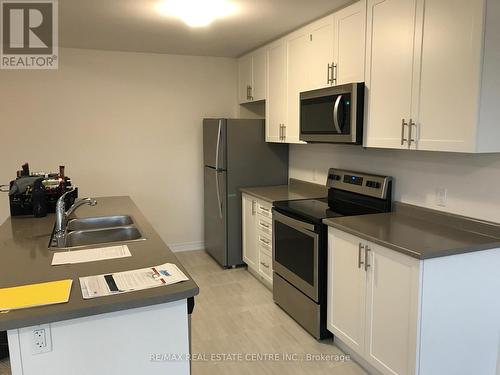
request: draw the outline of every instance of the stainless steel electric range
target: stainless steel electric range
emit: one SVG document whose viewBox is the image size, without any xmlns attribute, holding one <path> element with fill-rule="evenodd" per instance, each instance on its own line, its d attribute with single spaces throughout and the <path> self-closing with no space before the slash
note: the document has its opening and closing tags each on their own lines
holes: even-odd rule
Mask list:
<svg viewBox="0 0 500 375">
<path fill-rule="evenodd" d="M 327 280 L 327 226 L 321 221 L 327 218 L 388 212 L 391 210 L 392 191 L 392 178 L 364 173 L 342 170 L 330 169 L 327 181 L 328 198 L 274 202 L 273 212 L 273 295 L 275 302 L 317 339 L 322 339 L 332 335 L 326 330 Z"/>
</svg>

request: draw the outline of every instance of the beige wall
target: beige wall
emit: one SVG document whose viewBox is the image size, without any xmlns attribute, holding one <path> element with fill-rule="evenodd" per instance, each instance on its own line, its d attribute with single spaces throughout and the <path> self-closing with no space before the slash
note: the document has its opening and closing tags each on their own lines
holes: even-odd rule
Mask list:
<svg viewBox="0 0 500 375">
<path fill-rule="evenodd" d="M 325 184 L 328 168 L 333 167 L 393 176 L 395 180 L 395 200 L 482 219 L 500 222 L 500 154 L 466 154 L 431 152 L 418 152 L 394 150 L 364 149 L 358 146 L 336 145 L 293 145 L 290 149 L 290 177 Z M 444 188 L 448 190 L 446 208 L 436 205 L 436 189 Z"/>
<path fill-rule="evenodd" d="M 195 246 L 203 240 L 202 118 L 212 116 L 235 117 L 237 113 L 236 94 L 236 63 L 235 59 L 61 49 L 59 71 L 0 71 L 0 151 L 0 183 L 8 183 L 24 161 L 29 161 L 32 170 L 57 170 L 58 164 L 65 164 L 69 175 L 80 189 L 80 196 L 131 195 L 167 243 Z M 0 196 L 0 223 L 8 216 L 8 201 L 6 193 Z"/>
</svg>

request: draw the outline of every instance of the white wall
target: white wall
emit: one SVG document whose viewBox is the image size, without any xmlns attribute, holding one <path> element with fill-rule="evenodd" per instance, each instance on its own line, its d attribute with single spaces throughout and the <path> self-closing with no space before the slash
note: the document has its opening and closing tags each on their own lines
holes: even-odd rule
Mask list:
<svg viewBox="0 0 500 375">
<path fill-rule="evenodd" d="M 59 71 L 0 71 L 0 183 L 9 183 L 23 162 L 28 161 L 32 170 L 57 170 L 59 164 L 67 165 L 67 173 L 79 188 L 81 196 L 130 195 L 168 244 L 200 242 L 203 238 L 202 117 L 219 116 L 235 117 L 237 113 L 236 94 L 237 65 L 235 59 L 61 49 Z M 9 215 L 7 194 L 1 194 L 0 199 L 0 223 Z"/>
<path fill-rule="evenodd" d="M 393 176 L 395 180 L 395 200 L 482 219 L 500 222 L 500 154 L 489 154 L 475 155 L 451 153 L 399 151 L 395 150 L 365 149 L 358 146 L 338 145 L 293 145 L 290 149 L 290 177 L 325 184 L 328 168 L 333 167 Z M 436 191 L 439 187 L 448 189 L 446 208 L 436 205 Z M 314 174 L 316 168 L 316 181 Z"/>
</svg>

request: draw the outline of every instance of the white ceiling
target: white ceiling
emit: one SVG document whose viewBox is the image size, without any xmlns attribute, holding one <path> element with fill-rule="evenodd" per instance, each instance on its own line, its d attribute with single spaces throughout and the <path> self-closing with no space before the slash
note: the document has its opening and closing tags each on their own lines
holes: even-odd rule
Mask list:
<svg viewBox="0 0 500 375">
<path fill-rule="evenodd" d="M 237 5 L 238 11 L 229 17 L 218 20 L 204 28 L 190 28 L 180 20 L 160 14 L 156 9 L 159 0 L 64 0 L 59 2 L 60 47 L 178 54 L 236 57 L 330 12 L 343 6 L 353 0 L 231 0 Z"/>
</svg>

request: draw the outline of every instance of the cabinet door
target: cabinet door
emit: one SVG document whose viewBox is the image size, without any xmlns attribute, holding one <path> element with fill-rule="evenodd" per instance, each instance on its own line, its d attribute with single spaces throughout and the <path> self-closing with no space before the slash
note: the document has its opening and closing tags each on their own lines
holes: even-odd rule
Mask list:
<svg viewBox="0 0 500 375">
<path fill-rule="evenodd" d="M 238 71 L 238 95 L 240 103 L 246 103 L 251 101 L 249 94 L 249 87 L 252 87 L 253 76 L 252 69 L 252 55 L 247 55 L 239 58 Z"/>
<path fill-rule="evenodd" d="M 259 258 L 257 238 L 256 202 L 256 200 L 245 194 L 243 194 L 242 199 L 242 240 L 243 260 L 248 266 L 258 270 L 258 262 Z"/>
<path fill-rule="evenodd" d="M 268 51 L 268 89 L 266 107 L 266 142 L 281 142 L 280 135 L 281 125 L 285 123 L 286 101 L 286 81 L 287 77 L 286 56 L 286 45 L 284 41 L 280 41 L 271 46 Z"/>
<path fill-rule="evenodd" d="M 335 229 L 329 227 L 328 250 L 328 275 L 327 326 L 330 331 L 358 354 L 363 355 L 364 349 L 365 329 L 366 272 L 360 263 L 360 257 L 364 259 L 364 254 L 360 249 L 360 239 Z"/>
<path fill-rule="evenodd" d="M 478 110 L 480 91 L 480 76 L 484 1 L 456 0 L 425 0 L 425 4 L 420 7 L 423 12 L 423 24 L 421 69 L 419 99 L 419 111 L 416 122 L 419 129 L 418 140 L 418 149 L 424 150 L 468 152 L 475 151 L 475 130 L 478 123 Z"/>
<path fill-rule="evenodd" d="M 306 86 L 307 90 L 322 88 L 330 85 L 329 80 L 330 76 L 328 65 L 333 65 L 334 30 L 333 16 L 330 16 L 314 23 L 310 29 L 309 42 L 310 40 L 307 56 L 305 57 L 309 60 L 307 64 L 307 70 L 304 70 L 302 74 L 307 71 L 308 78 L 308 82 Z"/>
<path fill-rule="evenodd" d="M 362 0 L 339 11 L 334 14 L 334 34 L 335 38 L 334 49 L 334 62 L 336 66 L 336 80 L 334 83 L 337 85 L 355 82 L 364 82 L 365 66 L 365 52 L 366 0 Z"/>
<path fill-rule="evenodd" d="M 368 254 L 367 288 L 366 335 L 366 351 L 365 358 L 375 367 L 385 374 L 416 374 L 416 364 L 419 291 L 419 260 L 410 257 L 374 244 L 368 244 L 369 249 Z"/>
<path fill-rule="evenodd" d="M 267 49 L 261 49 L 252 54 L 253 81 L 251 93 L 252 101 L 260 101 L 266 99 L 266 90 L 267 68 Z"/>
<path fill-rule="evenodd" d="M 310 35 L 305 29 L 302 32 L 294 34 L 287 42 L 287 117 L 284 130 L 287 143 L 299 143 L 299 136 L 300 92 L 307 90 L 308 86 L 308 77 L 307 73 L 309 69 L 309 51 Z"/>
<path fill-rule="evenodd" d="M 367 108 L 365 120 L 366 132 L 366 146 L 370 147 L 393 148 L 408 148 L 407 142 L 402 145 L 402 139 L 408 137 L 408 127 L 402 125 L 402 120 L 409 121 L 412 103 L 412 87 L 415 17 L 416 13 L 416 0 L 368 0 L 367 19 L 367 61 L 365 70 L 367 94 Z"/>
</svg>

